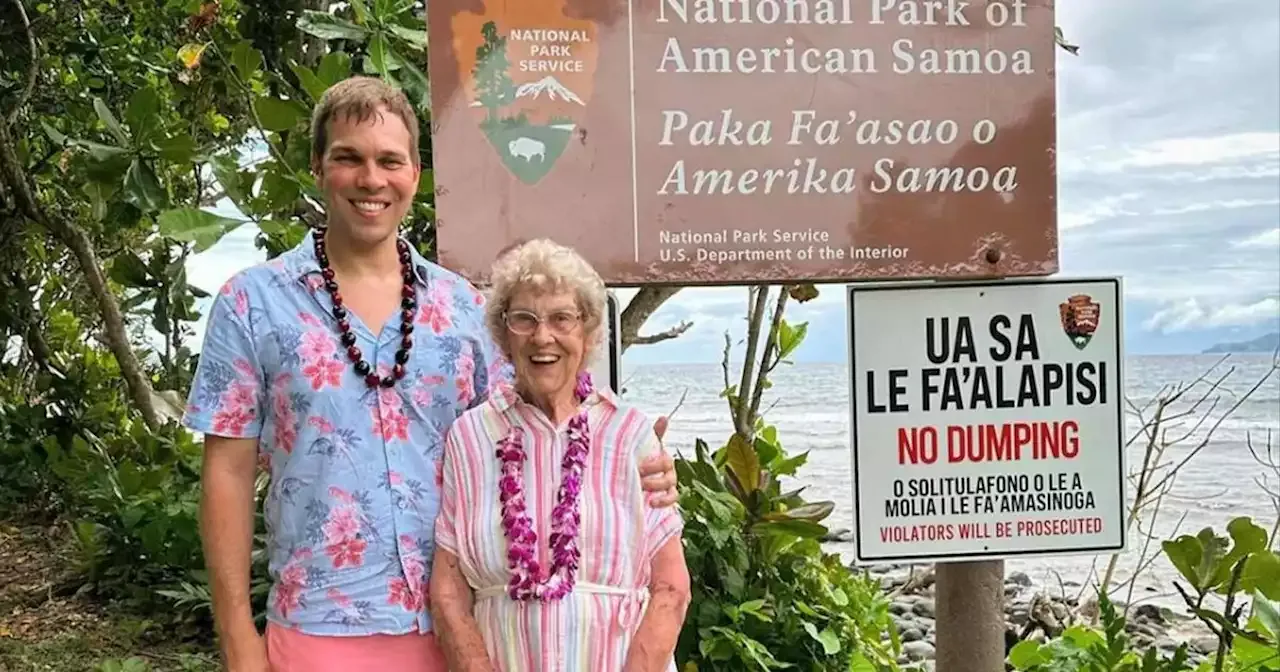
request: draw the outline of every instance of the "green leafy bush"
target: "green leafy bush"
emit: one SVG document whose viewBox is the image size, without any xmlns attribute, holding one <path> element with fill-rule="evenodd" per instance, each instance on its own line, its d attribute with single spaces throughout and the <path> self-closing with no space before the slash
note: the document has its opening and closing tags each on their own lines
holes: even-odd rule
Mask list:
<svg viewBox="0 0 1280 672">
<path fill-rule="evenodd" d="M 1174 583 L 1190 613 L 1203 622 L 1220 641 L 1215 655 L 1197 665 L 1190 663 L 1185 642 L 1169 657 L 1160 657 L 1154 647 L 1144 651 L 1131 649 L 1124 631 L 1125 621 L 1103 591 L 1098 594 L 1102 627 L 1100 631 L 1080 625 L 1069 628 L 1061 636 L 1042 644 L 1023 640 L 1012 649 L 1007 660 L 1013 669 L 1026 672 L 1261 672 L 1280 672 L 1280 557 L 1269 549 L 1267 532 L 1245 516 L 1231 521 L 1227 527 L 1230 538 L 1221 537 L 1206 527 L 1196 535 L 1183 535 L 1161 543 L 1164 554 L 1190 586 Z M 1206 607 L 1206 601 L 1212 594 L 1223 598 L 1225 602 L 1220 612 Z M 1240 621 L 1251 604 L 1252 612 L 1242 626 Z M 1250 604 L 1243 604 L 1243 598 L 1250 598 Z"/>
<path fill-rule="evenodd" d="M 1118 613 L 1104 591 L 1099 596 L 1102 631 L 1080 625 L 1070 627 L 1059 636 L 1043 644 L 1028 640 L 1020 642 L 1010 652 L 1008 661 L 1015 670 L 1030 672 L 1184 672 L 1192 669 L 1188 662 L 1187 644 L 1183 644 L 1168 658 L 1160 658 L 1156 648 L 1152 647 L 1143 653 L 1131 649 L 1125 630 L 1126 619 Z"/>
<path fill-rule="evenodd" d="M 75 574 L 79 590 L 91 592 L 170 625 L 187 623 L 194 634 L 207 632 L 210 603 L 199 531 L 201 447 L 192 434 L 171 421 L 154 434 L 129 406 L 114 358 L 106 351 L 72 338 L 63 339 L 55 329 L 50 338 L 64 362 L 61 375 L 49 375 L 44 392 L 37 399 L 0 396 L 0 467 L 5 475 L 0 494 L 8 512 L 21 513 L 23 518 L 59 519 L 71 526 L 76 544 Z M 266 601 L 265 560 L 260 536 L 255 555 L 255 600 L 260 612 Z M 266 530 L 262 521 L 257 521 L 259 536 Z"/>
<path fill-rule="evenodd" d="M 711 456 L 705 441 L 697 441 L 695 458 L 677 460 L 685 522 L 686 557 L 693 584 L 692 601 L 676 652 L 679 665 L 685 671 L 808 670 L 873 671 L 895 669 L 898 647 L 887 601 L 878 582 L 848 569 L 836 555 L 824 553 L 819 542 L 828 529 L 821 524 L 834 507 L 831 502 L 805 503 L 799 490 L 782 492 L 779 477 L 790 476 L 804 463 L 808 453 L 789 458 L 778 441 L 774 427 L 762 427 L 752 445 L 735 432 L 726 445 Z"/>
</svg>

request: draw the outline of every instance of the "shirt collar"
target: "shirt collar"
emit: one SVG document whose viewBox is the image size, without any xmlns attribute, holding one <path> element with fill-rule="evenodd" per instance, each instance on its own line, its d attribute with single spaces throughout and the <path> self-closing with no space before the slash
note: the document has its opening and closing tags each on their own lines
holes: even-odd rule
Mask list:
<svg viewBox="0 0 1280 672">
<path fill-rule="evenodd" d="M 490 400 L 496 410 L 502 414 L 518 404 L 527 404 L 519 395 L 510 381 L 506 380 L 495 382 L 491 389 Z M 592 392 L 582 404 L 584 408 L 589 408 L 598 404 L 604 403 L 615 409 L 619 406 L 619 400 L 609 387 L 595 386 Z"/>
<path fill-rule="evenodd" d="M 300 281 L 304 281 L 311 274 L 319 275 L 321 271 L 315 252 L 314 237 L 314 232 L 309 230 L 302 241 L 296 246 L 282 255 L 282 260 L 291 276 Z M 410 244 L 411 262 L 417 279 L 424 287 L 429 286 L 431 278 L 430 263 Z"/>
</svg>

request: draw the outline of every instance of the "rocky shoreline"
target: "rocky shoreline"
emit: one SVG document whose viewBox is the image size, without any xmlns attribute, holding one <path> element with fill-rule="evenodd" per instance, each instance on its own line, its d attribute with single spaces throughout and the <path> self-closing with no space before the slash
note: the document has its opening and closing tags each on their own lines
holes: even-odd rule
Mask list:
<svg viewBox="0 0 1280 672">
<path fill-rule="evenodd" d="M 855 569 L 868 571 L 881 582 L 882 587 L 891 597 L 891 610 L 903 647 L 899 663 L 916 669 L 932 671 L 936 644 L 936 633 L 933 566 L 888 564 Z M 1080 584 L 1066 584 L 1067 595 L 1062 595 L 1064 587 L 1037 587 L 1024 572 L 1012 572 L 1005 579 L 1005 599 L 1006 640 L 1010 647 L 1020 639 L 1047 640 L 1046 630 L 1055 635 L 1074 624 L 1089 621 L 1098 607 L 1086 590 L 1084 598 L 1077 600 Z M 1188 652 L 1193 663 L 1199 662 L 1217 649 L 1217 639 L 1197 621 L 1150 604 L 1137 604 L 1128 614 L 1126 624 L 1131 643 L 1144 649 L 1155 646 L 1163 656 L 1170 656 L 1181 642 L 1188 642 Z M 1116 609 L 1123 609 L 1123 603 L 1116 601 Z"/>
</svg>

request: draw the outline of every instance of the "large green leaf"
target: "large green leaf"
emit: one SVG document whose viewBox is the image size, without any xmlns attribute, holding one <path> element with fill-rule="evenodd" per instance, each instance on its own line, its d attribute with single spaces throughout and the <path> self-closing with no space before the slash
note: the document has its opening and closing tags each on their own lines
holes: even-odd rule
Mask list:
<svg viewBox="0 0 1280 672">
<path fill-rule="evenodd" d="M 95 97 L 93 100 L 93 106 L 96 113 L 99 118 L 106 126 L 109 131 L 116 139 L 121 147 L 128 147 L 130 144 L 130 138 L 125 132 L 118 120 L 108 107 L 101 97 Z"/>
<path fill-rule="evenodd" d="M 1247 592 L 1257 592 L 1274 601 L 1280 601 L 1280 558 L 1275 553 L 1268 551 L 1260 551 L 1251 555 L 1244 568 L 1240 580 L 1240 589 Z"/>
<path fill-rule="evenodd" d="M 828 501 L 810 503 L 784 511 L 774 512 L 765 516 L 765 520 L 804 520 L 815 522 L 825 519 L 834 509 L 834 502 Z"/>
<path fill-rule="evenodd" d="M 237 44 L 232 53 L 231 60 L 233 65 L 243 79 L 250 80 L 260 70 L 264 62 L 262 52 L 251 45 L 253 44 L 246 39 Z"/>
<path fill-rule="evenodd" d="M 374 16 L 375 12 L 371 10 L 364 0 L 349 0 L 355 15 L 356 22 L 362 25 L 368 24 Z M 378 18 L 382 18 L 380 14 Z"/>
<path fill-rule="evenodd" d="M 795 475 L 800 467 L 806 464 L 811 451 L 804 451 L 804 452 L 782 460 L 775 465 L 774 470 L 775 475 L 780 476 L 786 476 Z"/>
<path fill-rule="evenodd" d="M 808 323 L 801 323 L 794 327 L 785 321 L 780 324 L 778 335 L 778 359 L 784 359 L 793 353 L 804 341 L 807 331 Z"/>
<path fill-rule="evenodd" d="M 1217 587 L 1220 592 L 1225 592 L 1230 582 L 1231 574 L 1238 561 L 1250 555 L 1267 550 L 1268 536 L 1266 530 L 1257 525 L 1248 517 L 1237 517 L 1229 522 L 1227 528 L 1232 540 L 1232 545 L 1230 549 L 1218 564 L 1216 573 L 1212 579 L 1213 585 Z"/>
<path fill-rule="evenodd" d="M 292 60 L 289 65 L 291 69 L 298 78 L 300 84 L 311 99 L 315 102 L 319 102 L 324 92 L 328 89 L 328 84 L 324 81 L 311 69 Z"/>
<path fill-rule="evenodd" d="M 254 100 L 254 109 L 265 130 L 278 132 L 290 130 L 304 117 L 304 113 L 293 103 L 269 97 L 260 97 Z"/>
<path fill-rule="evenodd" d="M 176 163 L 186 163 L 192 160 L 196 152 L 196 145 L 191 136 L 184 131 L 180 131 L 172 135 L 155 140 L 151 143 L 162 159 Z"/>
<path fill-rule="evenodd" d="M 124 250 L 112 260 L 110 269 L 108 273 L 109 278 L 120 285 L 131 288 L 156 287 L 157 283 L 151 277 L 144 262 L 131 250 Z"/>
<path fill-rule="evenodd" d="M 324 39 L 342 39 L 361 42 L 367 37 L 368 31 L 359 25 L 324 12 L 306 9 L 296 25 L 300 30 L 310 35 Z"/>
<path fill-rule="evenodd" d="M 1254 594 L 1254 606 L 1260 623 L 1278 643 L 1277 653 L 1280 653 L 1280 601 L 1272 600 L 1261 594 Z"/>
<path fill-rule="evenodd" d="M 1280 668 L 1280 642 L 1269 645 L 1257 641 L 1249 636 L 1236 635 L 1233 640 L 1231 652 L 1238 669 L 1262 672 L 1268 672 L 1268 670 Z M 1255 615 L 1246 622 L 1246 630 L 1256 634 L 1262 633 L 1268 629 L 1260 615 Z M 1272 666 L 1264 668 L 1264 664 Z"/>
<path fill-rule="evenodd" d="M 246 222 L 242 220 L 223 217 L 207 211 L 193 208 L 177 208 L 162 213 L 158 219 L 160 234 L 180 241 L 193 242 L 195 251 L 201 252 L 209 248 L 227 233 Z"/>
<path fill-rule="evenodd" d="M 95 161 L 104 162 L 109 162 L 122 157 L 129 155 L 130 150 L 124 148 L 107 145 L 91 141 L 79 140 L 71 140 L 72 144 L 86 149 Z M 118 179 L 119 173 L 114 173 Z"/>
<path fill-rule="evenodd" d="M 368 52 L 370 60 L 375 71 L 383 77 L 389 77 L 391 69 L 391 59 L 388 55 L 389 47 L 385 35 L 381 32 L 377 32 L 373 36 L 369 43 Z"/>
<path fill-rule="evenodd" d="M 331 86 L 349 77 L 351 73 L 351 56 L 345 52 L 335 51 L 325 55 L 322 59 L 317 73 L 318 77 L 325 83 L 326 87 Z"/>
<path fill-rule="evenodd" d="M 126 119 L 135 136 L 144 137 L 156 131 L 159 125 L 160 99 L 155 90 L 149 87 L 145 87 L 137 90 L 132 97 L 126 112 Z"/>
<path fill-rule="evenodd" d="M 429 81 L 425 74 L 410 60 L 402 57 L 395 50 L 389 49 L 388 55 L 394 65 L 398 67 L 398 74 L 401 85 L 413 105 L 420 110 L 429 110 L 431 106 L 430 96 L 431 90 Z"/>
<path fill-rule="evenodd" d="M 418 50 L 425 50 L 428 45 L 428 33 L 424 30 L 416 30 L 397 25 L 391 25 L 388 29 L 410 46 Z"/>
<path fill-rule="evenodd" d="M 168 203 L 168 195 L 160 184 L 150 164 L 136 157 L 130 164 L 125 177 L 126 196 L 130 202 L 145 212 L 152 212 L 164 209 Z"/>
<path fill-rule="evenodd" d="M 760 462 L 753 446 L 735 432 L 730 439 L 726 451 L 726 465 L 746 494 L 754 491 L 758 486 L 760 478 Z"/>
<path fill-rule="evenodd" d="M 244 210 L 248 208 L 251 183 L 243 178 L 238 165 L 239 156 L 233 155 L 219 155 L 210 161 L 210 165 L 218 182 L 226 194 L 239 209 Z"/>
<path fill-rule="evenodd" d="M 115 191 L 116 184 L 97 181 L 86 181 L 83 187 L 83 191 L 90 198 L 91 215 L 95 221 L 102 221 L 106 216 L 109 205 L 108 200 Z"/>
<path fill-rule="evenodd" d="M 834 655 L 839 653 L 841 647 L 839 639 L 836 635 L 830 628 L 826 628 L 819 632 L 816 626 L 808 621 L 804 621 L 803 626 L 809 635 L 823 646 L 823 650 L 826 655 Z"/>
<path fill-rule="evenodd" d="M 39 122 L 45 132 L 54 144 L 60 146 L 66 145 L 69 140 L 67 136 L 59 131 L 49 124 L 47 120 L 41 119 Z"/>
<path fill-rule="evenodd" d="M 268 171 L 263 174 L 260 193 L 262 198 L 272 210 L 284 210 L 291 207 L 299 197 L 301 189 L 297 182 L 293 180 L 292 176 L 278 171 Z"/>
<path fill-rule="evenodd" d="M 1215 535 L 1212 529 L 1205 527 L 1196 536 L 1182 535 L 1174 539 L 1162 542 L 1162 547 L 1171 562 L 1188 582 L 1200 592 L 1211 588 L 1221 560 L 1226 554 L 1228 542 L 1225 538 Z"/>
<path fill-rule="evenodd" d="M 816 539 L 820 538 L 828 533 L 829 529 L 820 524 L 805 520 L 781 520 L 777 521 L 762 521 L 752 526 L 753 531 L 763 534 L 787 536 Z"/>
</svg>

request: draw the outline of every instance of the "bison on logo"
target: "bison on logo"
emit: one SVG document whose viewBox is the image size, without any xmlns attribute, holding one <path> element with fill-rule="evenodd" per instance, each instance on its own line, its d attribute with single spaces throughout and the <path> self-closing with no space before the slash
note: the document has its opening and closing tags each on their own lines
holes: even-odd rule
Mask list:
<svg viewBox="0 0 1280 672">
<path fill-rule="evenodd" d="M 597 53 L 596 26 L 592 21 L 565 17 L 565 0 L 523 0 L 516 2 L 487 0 L 483 14 L 463 12 L 453 17 L 459 70 L 481 130 L 508 169 L 525 184 L 535 184 L 547 175 L 567 147 L 591 97 Z"/>
<path fill-rule="evenodd" d="M 1077 349 L 1083 350 L 1089 343 L 1098 327 L 1101 309 L 1100 305 L 1088 295 L 1077 294 L 1069 297 L 1059 305 L 1061 325 L 1065 333 Z"/>
</svg>

